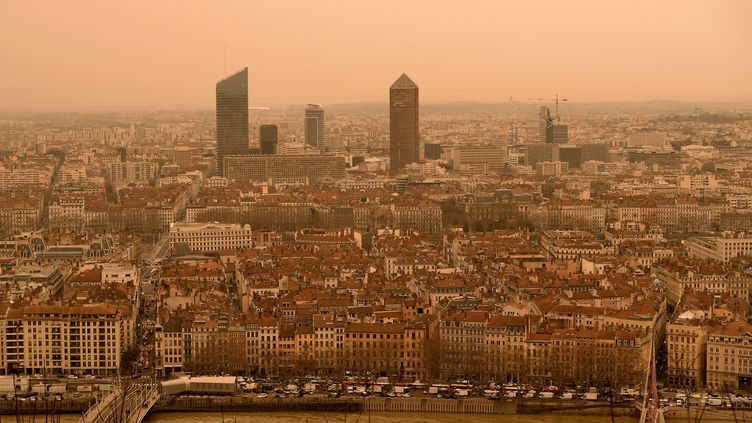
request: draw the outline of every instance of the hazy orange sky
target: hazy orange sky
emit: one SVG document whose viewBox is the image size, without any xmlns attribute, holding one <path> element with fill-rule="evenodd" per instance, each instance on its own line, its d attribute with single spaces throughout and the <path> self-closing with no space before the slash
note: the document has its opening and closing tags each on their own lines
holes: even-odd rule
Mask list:
<svg viewBox="0 0 752 423">
<path fill-rule="evenodd" d="M 471 100 L 491 102 L 563 94 L 575 101 L 647 100 L 660 99 L 728 101 L 752 101 L 752 0 L 556 1 L 409 1 L 306 0 L 230 1 L 66 1 L 0 0 L 0 108 L 181 107 L 213 108 L 215 82 L 224 76 L 223 47 L 227 48 L 227 72 L 249 66 L 250 103 L 254 105 L 387 101 L 387 87 L 404 71 L 420 86 L 422 102 Z"/>
</svg>

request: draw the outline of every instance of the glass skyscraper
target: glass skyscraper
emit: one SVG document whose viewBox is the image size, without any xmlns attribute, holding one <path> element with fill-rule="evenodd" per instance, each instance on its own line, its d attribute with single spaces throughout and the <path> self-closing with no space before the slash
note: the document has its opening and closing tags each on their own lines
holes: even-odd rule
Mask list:
<svg viewBox="0 0 752 423">
<path fill-rule="evenodd" d="M 271 154 L 277 154 L 278 132 L 278 126 L 274 124 L 264 124 L 259 126 L 259 138 L 260 154 L 266 155 Z"/>
<path fill-rule="evenodd" d="M 249 155 L 248 76 L 248 68 L 244 69 L 222 80 L 216 84 L 216 139 L 217 175 L 224 175 L 224 157 L 234 155 Z"/>
<path fill-rule="evenodd" d="M 543 105 L 544 106 L 540 106 L 539 113 L 539 143 L 553 143 L 553 120 L 550 111 L 548 107 Z"/>
<path fill-rule="evenodd" d="M 312 147 L 318 149 L 322 152 L 326 151 L 325 132 L 325 116 L 324 109 L 318 104 L 308 104 L 305 110 L 305 142 Z"/>
</svg>

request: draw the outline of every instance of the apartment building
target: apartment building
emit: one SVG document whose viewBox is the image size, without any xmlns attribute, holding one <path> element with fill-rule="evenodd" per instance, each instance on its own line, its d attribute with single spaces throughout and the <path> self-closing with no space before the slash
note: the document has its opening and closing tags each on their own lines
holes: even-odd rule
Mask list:
<svg viewBox="0 0 752 423">
<path fill-rule="evenodd" d="M 37 197 L 21 194 L 6 194 L 0 196 L 0 234 L 13 234 L 25 231 L 30 231 L 38 228 L 43 208 L 43 200 L 41 196 Z"/>
<path fill-rule="evenodd" d="M 707 360 L 706 367 L 707 371 L 706 375 L 708 388 L 723 392 L 730 392 L 739 390 L 748 391 L 752 388 L 752 325 L 743 320 L 735 320 L 708 329 L 706 348 Z"/>
<path fill-rule="evenodd" d="M 606 208 L 592 201 L 558 200 L 552 200 L 545 205 L 546 224 L 548 228 L 557 229 L 585 229 L 595 231 L 601 231 L 605 228 L 606 218 Z"/>
<path fill-rule="evenodd" d="M 487 375 L 497 381 L 520 382 L 525 372 L 524 358 L 525 354 L 525 340 L 527 332 L 527 320 L 521 316 L 509 316 L 495 315 L 489 317 L 485 337 L 487 361 Z"/>
<path fill-rule="evenodd" d="M 12 168 L 7 168 L 0 164 L 0 189 L 6 189 L 15 188 L 21 186 L 38 186 L 49 187 L 51 180 L 52 172 L 52 168 L 38 168 L 27 166 L 16 166 Z"/>
<path fill-rule="evenodd" d="M 429 201 L 408 199 L 395 202 L 391 205 L 394 227 L 406 231 L 413 231 L 430 234 L 439 232 L 442 227 L 442 211 L 439 205 Z"/>
<path fill-rule="evenodd" d="M 345 329 L 344 322 L 336 320 L 333 315 L 328 315 L 318 314 L 313 316 L 311 332 L 313 338 L 307 342 L 312 342 L 313 347 L 312 351 L 313 357 L 316 361 L 317 368 L 324 370 L 334 370 L 338 368 L 339 362 L 344 347 Z"/>
<path fill-rule="evenodd" d="M 233 250 L 252 247 L 253 243 L 252 231 L 248 225 L 244 226 L 237 224 L 199 223 L 187 223 L 177 222 L 170 225 L 170 230 L 169 234 L 171 246 L 174 252 L 175 248 L 181 245 L 187 246 L 191 251 L 198 252 Z"/>
<path fill-rule="evenodd" d="M 26 374 L 39 374 L 43 373 L 113 375 L 119 370 L 121 357 L 125 347 L 123 338 L 124 324 L 122 311 L 117 305 L 101 303 L 78 306 L 29 306 L 17 308 L 7 308 L 0 317 L 0 330 L 4 334 L 0 338 L 0 343 L 4 364 L 2 372 L 12 367 Z"/>
<path fill-rule="evenodd" d="M 113 182 L 120 182 L 133 183 L 141 181 L 147 181 L 150 179 L 155 177 L 158 164 L 150 162 L 113 162 L 109 164 L 109 176 Z"/>
<path fill-rule="evenodd" d="M 752 256 L 752 234 L 744 232 L 725 232 L 721 237 L 697 237 L 688 239 L 684 243 L 690 257 L 702 259 L 711 259 L 723 262 L 727 262 L 733 258 L 740 256 Z"/>
<path fill-rule="evenodd" d="M 649 196 L 636 196 L 620 198 L 614 202 L 609 211 L 609 218 L 618 221 L 635 221 L 658 225 L 666 231 L 689 231 L 712 230 L 721 223 L 721 215 L 729 210 L 730 206 L 724 201 L 709 198 L 683 197 L 674 198 L 653 195 Z"/>
<path fill-rule="evenodd" d="M 177 319 L 173 319 L 166 322 L 163 326 L 158 324 L 155 328 L 155 351 L 154 349 L 155 370 L 166 376 L 172 373 L 182 371 L 183 367 L 184 347 L 184 343 L 181 322 Z"/>
<path fill-rule="evenodd" d="M 536 163 L 536 169 L 537 175 L 544 176 L 559 176 L 567 172 L 569 168 L 569 164 L 567 162 L 555 161 L 544 161 Z"/>
<path fill-rule="evenodd" d="M 705 385 L 705 367 L 706 347 L 705 343 L 708 327 L 708 322 L 703 312 L 689 310 L 679 314 L 666 325 L 667 335 L 667 384 L 674 386 L 679 386 L 687 388 L 695 388 Z"/>
<path fill-rule="evenodd" d="M 580 231 L 571 231 L 545 230 L 541 237 L 541 247 L 545 256 L 551 259 L 558 260 L 569 260 L 585 256 L 609 254 L 613 254 L 615 250 L 613 246 L 604 244 L 597 240 L 590 232 Z"/>
<path fill-rule="evenodd" d="M 116 284 L 121 284 L 137 286 L 139 283 L 139 272 L 135 265 L 127 263 L 103 263 L 101 269 L 102 283 L 107 284 L 113 283 Z"/>
<path fill-rule="evenodd" d="M 439 333 L 441 349 L 441 364 L 440 373 L 443 378 L 475 378 L 485 374 L 486 346 L 486 329 L 488 318 L 488 313 L 477 311 L 464 311 L 452 314 L 441 319 L 439 323 Z"/>
<path fill-rule="evenodd" d="M 345 328 L 344 339 L 344 352 L 343 359 L 347 369 L 363 374 L 367 372 L 386 372 L 391 375 L 418 377 L 422 376 L 422 369 L 423 365 L 421 357 L 416 356 L 423 348 L 423 343 L 425 339 L 425 328 L 419 327 L 413 328 L 404 323 L 392 323 L 388 324 L 376 323 L 352 323 Z M 409 357 L 406 353 L 410 353 Z"/>
<path fill-rule="evenodd" d="M 729 263 L 724 263 L 712 260 L 673 258 L 659 261 L 653 264 L 652 269 L 654 275 L 665 285 L 667 300 L 676 305 L 687 287 L 695 291 L 722 294 L 727 293 L 736 298 L 749 302 L 750 285 L 752 285 L 752 276 L 744 272 L 740 266 Z"/>
</svg>

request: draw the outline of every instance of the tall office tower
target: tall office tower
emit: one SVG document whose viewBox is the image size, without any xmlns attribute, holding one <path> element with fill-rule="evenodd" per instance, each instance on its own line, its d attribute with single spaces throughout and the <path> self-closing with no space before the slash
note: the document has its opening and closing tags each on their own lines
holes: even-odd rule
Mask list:
<svg viewBox="0 0 752 423">
<path fill-rule="evenodd" d="M 564 124 L 556 123 L 558 124 L 553 124 L 552 129 L 552 138 L 551 142 L 555 144 L 568 144 L 568 125 Z"/>
<path fill-rule="evenodd" d="M 325 140 L 325 122 L 324 109 L 318 104 L 308 104 L 305 110 L 305 143 L 324 152 L 327 146 Z"/>
<path fill-rule="evenodd" d="M 539 117 L 539 143 L 553 143 L 553 120 L 549 110 L 547 106 L 540 106 Z"/>
<path fill-rule="evenodd" d="M 560 146 L 555 146 L 553 152 L 553 161 L 556 161 L 568 163 L 569 169 L 576 168 L 581 168 L 582 162 L 582 148 L 578 146 L 574 145 L 562 145 Z"/>
<path fill-rule="evenodd" d="M 244 155 L 249 154 L 248 76 L 247 68 L 246 68 L 222 80 L 216 84 L 216 141 L 217 175 L 223 175 L 224 169 L 224 157 L 234 155 Z"/>
<path fill-rule="evenodd" d="M 419 158 L 419 87 L 404 73 L 390 86 L 390 173 L 399 173 L 408 163 L 418 162 Z"/>
<path fill-rule="evenodd" d="M 534 167 L 538 162 L 547 161 L 553 161 L 553 154 L 556 147 L 555 145 L 542 143 L 525 144 L 525 164 Z"/>
<path fill-rule="evenodd" d="M 259 126 L 259 134 L 260 154 L 277 154 L 278 134 L 278 126 L 274 124 L 265 124 Z"/>
<path fill-rule="evenodd" d="M 424 146 L 424 154 L 425 160 L 437 160 L 441 158 L 442 150 L 441 144 L 435 143 L 425 143 Z"/>
</svg>

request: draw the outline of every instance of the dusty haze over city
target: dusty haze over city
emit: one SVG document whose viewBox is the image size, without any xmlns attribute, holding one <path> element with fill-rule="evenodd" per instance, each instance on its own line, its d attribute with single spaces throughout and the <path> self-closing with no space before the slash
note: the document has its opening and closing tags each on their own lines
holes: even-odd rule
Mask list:
<svg viewBox="0 0 752 423">
<path fill-rule="evenodd" d="M 752 420 L 752 0 L 375 0 L 182 0 L 80 1 L 0 0 L 0 422 L 91 423 L 420 422 L 585 423 Z"/>
<path fill-rule="evenodd" d="M 0 5 L 0 94 L 0 109 L 83 109 L 101 107 L 156 107 L 213 108 L 213 83 L 225 76 L 225 49 L 227 74 L 248 65 L 251 105 L 299 104 L 314 100 L 327 104 L 385 100 L 385 87 L 404 71 L 420 82 L 423 102 L 471 101 L 496 102 L 565 93 L 573 102 L 662 100 L 744 102 L 752 101 L 751 1 L 536 1 L 514 2 L 488 1 L 391 1 L 370 3 L 345 1 L 285 1 L 266 2 L 132 1 L 125 2 L 47 1 L 3 1 Z"/>
</svg>

